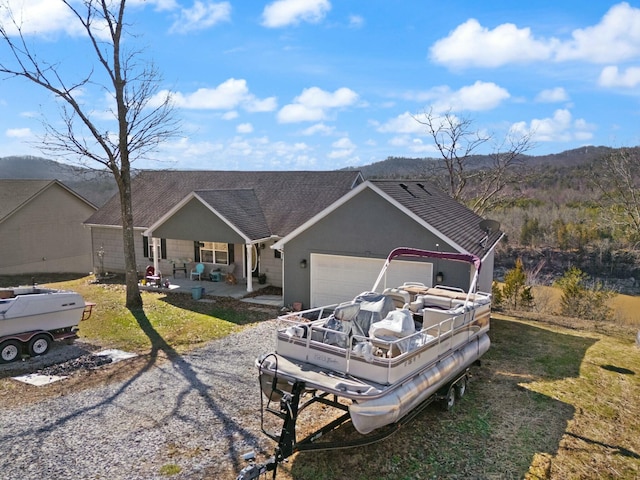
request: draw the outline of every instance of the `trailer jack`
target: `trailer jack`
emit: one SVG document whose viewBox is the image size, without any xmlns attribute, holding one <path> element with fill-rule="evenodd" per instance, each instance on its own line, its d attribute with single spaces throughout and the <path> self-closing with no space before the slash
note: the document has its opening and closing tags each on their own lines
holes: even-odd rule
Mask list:
<svg viewBox="0 0 640 480">
<path fill-rule="evenodd" d="M 283 425 L 279 435 L 266 431 L 262 420 L 262 432 L 277 443 L 273 456 L 263 463 L 255 463 L 255 456 L 252 452 L 244 455 L 244 459 L 250 464 L 243 468 L 235 480 L 248 480 L 257 479 L 268 472 L 272 471 L 274 480 L 276 476 L 278 465 L 295 453 L 303 451 L 315 451 L 340 449 L 368 445 L 379 441 L 393 434 L 410 419 L 406 418 L 399 422 L 380 429 L 373 434 L 369 434 L 352 440 L 336 442 L 318 441 L 326 434 L 336 429 L 350 420 L 348 406 L 338 402 L 338 398 L 327 393 L 309 392 L 304 382 L 300 381 L 294 382 L 290 392 L 285 392 L 276 388 L 277 379 L 273 378 L 271 398 L 280 396 L 279 409 L 270 407 L 271 399 L 262 410 L 273 414 L 283 419 Z M 341 415 L 299 441 L 296 440 L 296 423 L 300 412 L 315 403 L 320 403 L 343 411 Z M 304 393 L 311 393 L 311 398 L 301 403 L 301 398 Z"/>
</svg>

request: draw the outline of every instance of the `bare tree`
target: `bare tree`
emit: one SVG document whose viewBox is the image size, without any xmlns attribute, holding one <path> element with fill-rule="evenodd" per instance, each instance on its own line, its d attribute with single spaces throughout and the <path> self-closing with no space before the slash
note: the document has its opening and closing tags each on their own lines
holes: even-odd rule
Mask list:
<svg viewBox="0 0 640 480">
<path fill-rule="evenodd" d="M 138 50 L 124 51 L 123 37 L 133 37 L 126 31 L 125 14 L 125 0 L 60 0 L 69 10 L 72 17 L 82 28 L 95 60 L 87 65 L 87 73 L 72 81 L 58 61 L 44 60 L 28 45 L 28 36 L 6 2 L 0 3 L 0 12 L 4 11 L 7 24 L 0 24 L 0 35 L 9 52 L 0 59 L 0 72 L 30 81 L 54 94 L 61 102 L 62 125 L 44 119 L 45 129 L 41 149 L 55 155 L 74 156 L 81 163 L 93 162 L 107 169 L 113 176 L 118 188 L 121 210 L 126 278 L 126 306 L 131 309 L 142 308 L 142 300 L 138 286 L 131 193 L 131 164 L 135 160 L 146 156 L 163 141 L 178 133 L 178 123 L 173 116 L 173 106 L 168 94 L 158 102 L 155 98 L 161 79 L 157 70 L 152 64 L 143 60 Z M 105 122 L 102 113 L 92 105 L 83 103 L 84 89 L 98 86 L 114 101 L 110 109 L 111 119 Z"/>
<path fill-rule="evenodd" d="M 621 148 L 611 152 L 594 165 L 590 172 L 591 183 L 601 192 L 603 201 L 602 206 L 608 208 L 611 213 L 610 223 L 631 232 L 632 240 L 636 241 L 640 240 L 640 151 L 636 148 Z"/>
<path fill-rule="evenodd" d="M 418 122 L 425 126 L 441 156 L 441 166 L 444 174 L 434 180 L 456 200 L 464 203 L 480 215 L 494 207 L 502 199 L 506 188 L 517 182 L 516 172 L 522 165 L 524 153 L 533 147 L 531 134 L 518 135 L 511 133 L 485 157 L 491 160 L 489 165 L 482 165 L 477 162 L 478 158 L 476 151 L 482 146 L 492 141 L 492 136 L 473 129 L 473 121 L 468 118 L 460 118 L 450 112 L 438 116 L 431 111 L 426 113 L 424 119 L 415 118 Z"/>
</svg>

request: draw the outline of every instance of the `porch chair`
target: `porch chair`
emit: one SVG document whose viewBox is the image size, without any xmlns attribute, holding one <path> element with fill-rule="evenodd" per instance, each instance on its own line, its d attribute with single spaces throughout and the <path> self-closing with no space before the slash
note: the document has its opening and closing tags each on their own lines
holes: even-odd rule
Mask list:
<svg viewBox="0 0 640 480">
<path fill-rule="evenodd" d="M 198 280 L 201 280 L 202 275 L 204 272 L 205 267 L 203 263 L 198 263 L 195 267 L 195 269 L 192 269 L 190 273 L 190 279 L 193 280 L 197 275 Z"/>
<path fill-rule="evenodd" d="M 146 267 L 145 274 L 145 278 L 147 282 L 148 283 L 158 285 L 161 283 L 161 274 L 159 270 L 156 275 L 156 273 L 155 268 L 151 265 L 150 265 Z"/>
</svg>

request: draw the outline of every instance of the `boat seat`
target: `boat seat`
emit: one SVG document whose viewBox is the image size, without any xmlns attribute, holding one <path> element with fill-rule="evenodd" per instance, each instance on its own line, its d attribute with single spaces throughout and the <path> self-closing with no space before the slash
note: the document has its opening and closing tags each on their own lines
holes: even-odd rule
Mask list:
<svg viewBox="0 0 640 480">
<path fill-rule="evenodd" d="M 375 340 L 386 342 L 395 342 L 387 345 L 382 344 L 378 345 L 384 348 L 388 348 L 388 355 L 394 357 L 406 351 L 409 346 L 407 342 L 396 342 L 415 333 L 415 326 L 412 312 L 407 309 L 396 310 L 390 311 L 385 319 L 371 325 L 369 335 L 374 345 L 380 343 Z"/>
<path fill-rule="evenodd" d="M 376 338 L 389 341 L 400 339 L 415 333 L 415 327 L 412 313 L 407 309 L 400 310 L 395 310 L 391 312 L 382 320 L 371 325 L 369 332 L 369 336 Z"/>
<path fill-rule="evenodd" d="M 323 326 L 331 331 L 325 331 L 323 338 L 323 343 L 342 347 L 346 347 L 353 327 L 353 322 L 359 313 L 361 304 L 353 302 L 345 302 L 340 304 L 334 309 L 334 313 L 329 317 Z"/>
<path fill-rule="evenodd" d="M 390 311 L 395 309 L 394 303 L 391 297 L 375 292 L 363 292 L 354 299 L 354 303 L 360 304 L 360 310 L 353 323 L 354 333 L 364 337 L 368 337 L 371 324 L 378 322 L 386 317 Z"/>
<path fill-rule="evenodd" d="M 335 308 L 334 313 L 335 318 L 342 321 L 352 321 L 356 317 L 360 310 L 361 304 L 353 302 L 345 302 L 340 304 Z"/>
<path fill-rule="evenodd" d="M 398 288 L 388 288 L 383 291 L 383 295 L 390 297 L 393 301 L 396 308 L 404 308 L 405 305 L 411 303 L 411 297 L 408 291 Z"/>
<path fill-rule="evenodd" d="M 453 298 L 433 295 L 421 295 L 419 297 L 423 303 L 423 307 L 436 307 L 446 309 L 450 309 L 452 306 L 452 302 Z"/>
</svg>

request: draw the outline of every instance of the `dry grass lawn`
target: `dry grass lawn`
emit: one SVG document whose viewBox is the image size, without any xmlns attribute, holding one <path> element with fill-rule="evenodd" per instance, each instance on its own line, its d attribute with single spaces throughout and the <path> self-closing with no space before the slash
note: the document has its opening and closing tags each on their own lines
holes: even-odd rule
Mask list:
<svg viewBox="0 0 640 480">
<path fill-rule="evenodd" d="M 482 365 L 474 367 L 469 393 L 451 412 L 444 412 L 434 403 L 412 422 L 385 442 L 358 449 L 299 454 L 277 474 L 280 479 L 451 479 L 640 479 L 640 400 L 640 349 L 635 347 L 632 336 L 621 337 L 545 323 L 498 316 L 492 320 L 492 348 L 483 358 Z"/>
<path fill-rule="evenodd" d="M 635 346 L 635 333 L 640 327 L 640 297 L 618 297 L 615 302 L 618 321 L 614 324 L 595 323 L 550 316 L 540 311 L 518 318 L 494 314 L 490 333 L 492 345 L 479 366 L 474 366 L 468 393 L 451 412 L 443 412 L 434 403 L 389 439 L 366 447 L 294 455 L 278 472 L 279 480 L 387 479 L 639 479 L 640 473 L 640 349 Z M 246 324 L 261 319 L 253 312 L 237 311 L 239 302 L 207 304 L 192 301 L 189 296 L 165 296 L 144 293 L 145 319 L 161 334 L 167 351 L 178 354 L 230 333 Z M 144 353 L 159 347 L 145 332 L 145 325 L 124 307 L 124 289 L 118 285 L 91 285 L 86 278 L 58 282 L 57 286 L 78 290 L 89 300 L 99 304 L 92 319 L 82 325 L 81 334 L 84 341 Z M 539 296 L 552 306 L 553 290 Z M 8 379 L 0 379 L 0 399 L 4 388 L 9 386 Z"/>
</svg>

